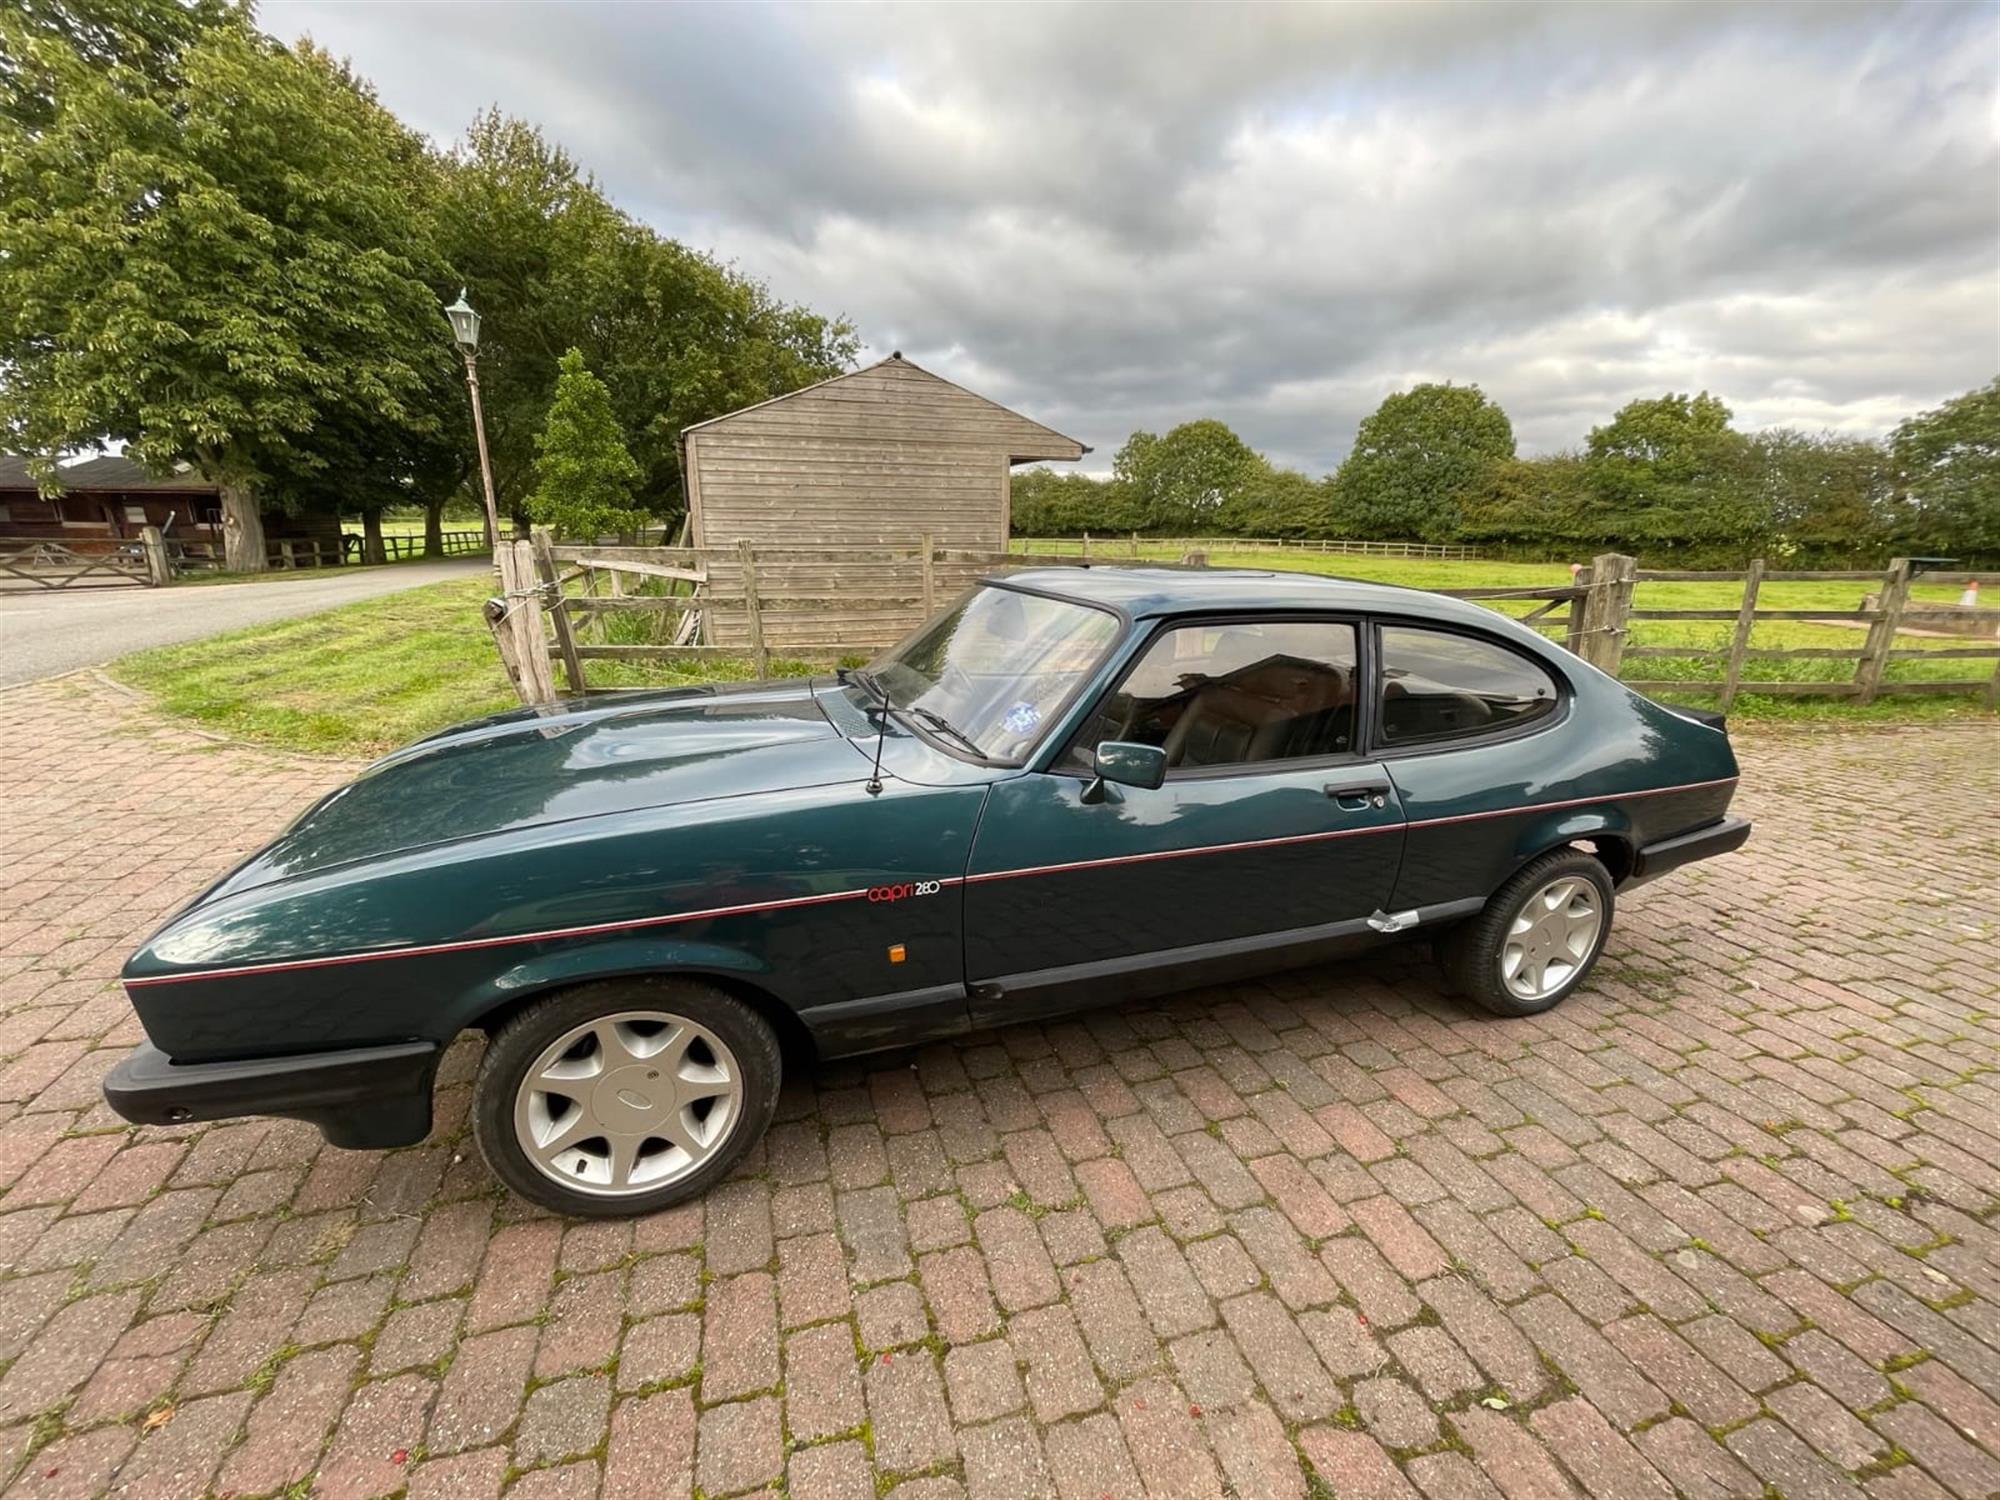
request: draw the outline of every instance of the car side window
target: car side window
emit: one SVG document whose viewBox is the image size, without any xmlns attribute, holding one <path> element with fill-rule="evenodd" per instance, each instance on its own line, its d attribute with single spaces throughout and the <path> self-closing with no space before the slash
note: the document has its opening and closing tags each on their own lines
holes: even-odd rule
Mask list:
<svg viewBox="0 0 2000 1500">
<path fill-rule="evenodd" d="M 1329 622 L 1242 621 L 1183 625 L 1162 632 L 1102 703 L 1064 757 L 1065 768 L 1087 770 L 1097 745 L 1108 740 L 1162 746 L 1170 770 L 1221 767 L 1350 753 L 1355 729 L 1357 640 L 1353 624 Z"/>
<path fill-rule="evenodd" d="M 1559 700 L 1556 681 L 1544 668 L 1522 655 L 1496 643 L 1474 637 L 1416 627 L 1385 625 L 1380 629 L 1381 695 L 1378 718 L 1380 743 L 1394 747 L 1450 740 L 1530 723 L 1553 713 Z"/>
</svg>

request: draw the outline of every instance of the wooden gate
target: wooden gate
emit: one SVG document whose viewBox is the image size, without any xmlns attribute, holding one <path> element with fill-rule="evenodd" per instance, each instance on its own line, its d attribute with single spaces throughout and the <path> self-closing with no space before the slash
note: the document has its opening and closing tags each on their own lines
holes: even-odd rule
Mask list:
<svg viewBox="0 0 2000 1500">
<path fill-rule="evenodd" d="M 63 543 L 41 539 L 13 544 L 0 544 L 0 587 L 21 590 L 15 579 L 42 589 L 64 589 L 84 580 L 91 580 L 90 586 L 148 586 L 154 582 L 142 544 L 136 541 L 104 551 L 82 551 Z"/>
</svg>

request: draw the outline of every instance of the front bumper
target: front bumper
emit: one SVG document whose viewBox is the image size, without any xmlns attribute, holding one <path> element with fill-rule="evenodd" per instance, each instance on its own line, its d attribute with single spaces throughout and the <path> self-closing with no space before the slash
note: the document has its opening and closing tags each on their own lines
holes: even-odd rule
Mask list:
<svg viewBox="0 0 2000 1500">
<path fill-rule="evenodd" d="M 1641 847 L 1637 853 L 1628 886 L 1640 884 L 1694 861 L 1728 853 L 1740 848 L 1748 839 L 1752 826 L 1747 819 L 1728 817 L 1704 827 Z"/>
<path fill-rule="evenodd" d="M 330 1144 L 351 1149 L 376 1149 L 415 1144 L 427 1136 L 431 1127 L 432 1087 L 441 1051 L 435 1042 L 417 1041 L 304 1055 L 179 1065 L 149 1043 L 140 1045 L 107 1075 L 102 1088 L 107 1103 L 120 1116 L 137 1124 L 172 1124 L 255 1115 L 272 1115 L 305 1120 L 319 1127 Z"/>
</svg>

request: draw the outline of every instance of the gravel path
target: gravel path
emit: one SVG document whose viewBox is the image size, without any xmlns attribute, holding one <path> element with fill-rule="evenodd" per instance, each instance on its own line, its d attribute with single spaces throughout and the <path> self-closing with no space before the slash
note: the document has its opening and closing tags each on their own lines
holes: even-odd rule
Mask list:
<svg viewBox="0 0 2000 1500">
<path fill-rule="evenodd" d="M 24 682 L 98 664 L 135 650 L 199 639 L 257 623 L 315 613 L 330 607 L 452 579 L 472 577 L 490 565 L 483 557 L 417 562 L 367 569 L 329 570 L 324 577 L 278 578 L 268 582 L 167 589 L 113 588 L 0 594 L 0 686 Z"/>
</svg>

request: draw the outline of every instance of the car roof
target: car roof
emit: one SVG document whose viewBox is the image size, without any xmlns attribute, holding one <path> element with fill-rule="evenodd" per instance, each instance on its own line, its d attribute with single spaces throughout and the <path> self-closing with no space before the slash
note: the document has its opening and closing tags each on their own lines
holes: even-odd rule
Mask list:
<svg viewBox="0 0 2000 1500">
<path fill-rule="evenodd" d="M 1420 589 L 1326 575 L 1272 570 L 1138 567 L 1086 565 L 1031 568 L 1013 572 L 993 580 L 1117 609 L 1134 618 L 1213 611 L 1223 612 L 1305 609 L 1415 615 L 1494 628 L 1506 619 L 1491 609 Z"/>
</svg>

